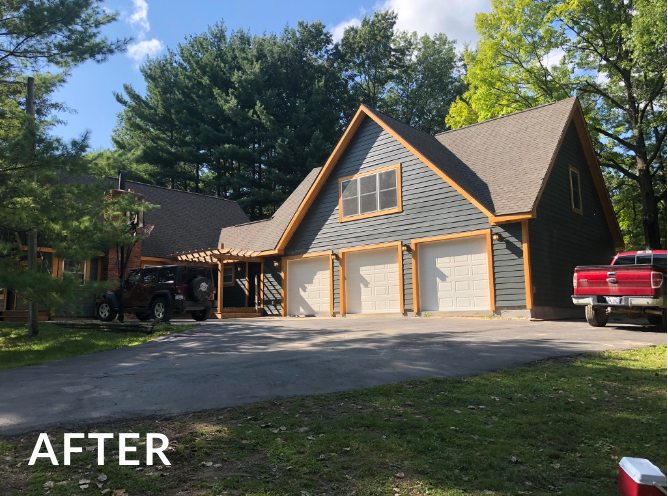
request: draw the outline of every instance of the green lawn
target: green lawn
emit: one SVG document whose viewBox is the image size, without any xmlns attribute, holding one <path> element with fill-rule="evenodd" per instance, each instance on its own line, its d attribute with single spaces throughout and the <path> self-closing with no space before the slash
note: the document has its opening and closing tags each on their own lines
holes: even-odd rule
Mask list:
<svg viewBox="0 0 668 496">
<path fill-rule="evenodd" d="M 450 378 L 412 381 L 355 391 L 267 402 L 221 410 L 213 410 L 167 419 L 144 419 L 90 427 L 100 432 L 160 432 L 169 436 L 171 467 L 119 467 L 113 457 L 118 444 L 110 443 L 105 467 L 96 466 L 93 453 L 74 454 L 73 465 L 53 467 L 44 460 L 29 468 L 26 462 L 36 441 L 36 433 L 0 442 L 0 494 L 45 494 L 44 484 L 49 482 L 50 495 L 97 494 L 108 488 L 107 495 L 296 495 L 437 495 L 616 495 L 617 465 L 622 456 L 645 457 L 666 471 L 666 345 L 623 352 L 611 352 L 553 360 L 465 379 Z M 62 452 L 62 432 L 51 432 L 57 453 Z M 90 487 L 82 490 L 78 487 L 81 480 L 91 480 Z M 95 444 L 84 440 L 83 446 Z"/>
<path fill-rule="evenodd" d="M 155 332 L 149 335 L 137 333 L 116 333 L 86 330 L 74 330 L 58 326 L 52 322 L 41 322 L 39 326 L 39 333 L 37 337 L 32 338 L 27 335 L 27 325 L 23 323 L 0 323 L 0 370 L 47 362 L 64 358 L 95 353 L 139 344 L 153 339 L 158 336 L 191 329 L 195 325 L 160 325 L 155 328 Z"/>
</svg>

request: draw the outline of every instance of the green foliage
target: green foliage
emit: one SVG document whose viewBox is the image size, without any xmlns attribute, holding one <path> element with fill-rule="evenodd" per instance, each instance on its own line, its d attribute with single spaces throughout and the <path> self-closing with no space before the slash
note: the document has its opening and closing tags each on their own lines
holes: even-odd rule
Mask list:
<svg viewBox="0 0 668 496">
<path fill-rule="evenodd" d="M 445 34 L 436 34 L 432 37 L 425 35 L 418 37 L 416 33 L 399 32 L 395 38 L 395 42 L 404 58 L 399 69 L 395 74 L 393 80 L 381 105 L 380 110 L 401 121 L 425 132 L 433 134 L 447 130 L 446 119 L 450 105 L 463 93 L 465 86 L 460 74 L 460 65 L 455 49 L 455 40 L 449 40 Z"/>
<path fill-rule="evenodd" d="M 600 164 L 618 181 L 625 181 L 624 199 L 613 200 L 625 229 L 624 234 L 631 246 L 639 245 L 635 231 L 642 228 L 645 245 L 657 248 L 665 245 L 666 175 L 666 3 L 654 0 L 606 0 L 600 3 L 589 0 L 494 0 L 491 12 L 476 15 L 476 27 L 481 36 L 476 49 L 464 52 L 469 89 L 450 109 L 447 121 L 450 126 L 459 127 L 576 95 L 580 97 Z M 643 213 L 639 216 L 629 210 L 640 206 Z"/>
</svg>

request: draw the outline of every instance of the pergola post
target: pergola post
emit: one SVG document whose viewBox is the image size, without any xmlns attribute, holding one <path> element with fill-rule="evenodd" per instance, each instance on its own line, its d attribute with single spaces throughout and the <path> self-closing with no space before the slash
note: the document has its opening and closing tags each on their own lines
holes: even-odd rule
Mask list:
<svg viewBox="0 0 668 496">
<path fill-rule="evenodd" d="M 219 271 L 218 276 L 218 284 L 217 307 L 216 318 L 222 318 L 223 300 L 223 292 L 224 288 L 223 283 L 223 272 L 224 264 L 223 260 L 218 260 L 218 267 Z"/>
</svg>

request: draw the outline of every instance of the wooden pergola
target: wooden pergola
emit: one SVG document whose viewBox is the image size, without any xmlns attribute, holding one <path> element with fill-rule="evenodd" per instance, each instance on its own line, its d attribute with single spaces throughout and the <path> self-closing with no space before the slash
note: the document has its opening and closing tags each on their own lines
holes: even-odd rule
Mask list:
<svg viewBox="0 0 668 496">
<path fill-rule="evenodd" d="M 223 306 L 223 267 L 225 263 L 234 262 L 257 262 L 263 264 L 264 258 L 259 256 L 260 252 L 256 251 L 228 248 L 224 248 L 224 244 L 219 244 L 218 248 L 211 248 L 188 252 L 176 252 L 171 257 L 180 262 L 193 262 L 214 264 L 218 265 L 218 311 L 216 314 L 220 319 Z M 261 280 L 260 282 L 261 302 L 264 296 L 264 268 L 262 264 Z M 248 270 L 246 270 L 246 277 L 248 277 Z"/>
</svg>

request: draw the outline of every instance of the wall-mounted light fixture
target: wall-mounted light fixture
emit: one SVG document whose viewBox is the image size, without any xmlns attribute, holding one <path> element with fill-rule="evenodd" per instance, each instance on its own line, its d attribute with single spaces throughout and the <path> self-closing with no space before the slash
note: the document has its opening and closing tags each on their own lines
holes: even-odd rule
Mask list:
<svg viewBox="0 0 668 496">
<path fill-rule="evenodd" d="M 410 245 L 408 244 L 403 244 L 402 247 L 402 251 L 409 253 L 413 252 L 412 251 L 412 249 Z"/>
<path fill-rule="evenodd" d="M 504 241 L 504 240 L 503 236 L 499 233 L 495 233 L 492 235 L 492 239 L 497 242 L 499 242 Z"/>
<path fill-rule="evenodd" d="M 242 264 L 237 264 L 236 267 L 236 271 L 238 272 L 242 272 L 244 269 L 244 265 Z"/>
<path fill-rule="evenodd" d="M 281 265 L 280 260 L 274 260 L 273 265 L 273 266 L 278 268 Z"/>
<path fill-rule="evenodd" d="M 340 259 L 339 258 L 338 254 L 334 253 L 331 254 L 331 259 L 332 261 L 336 261 Z"/>
</svg>

